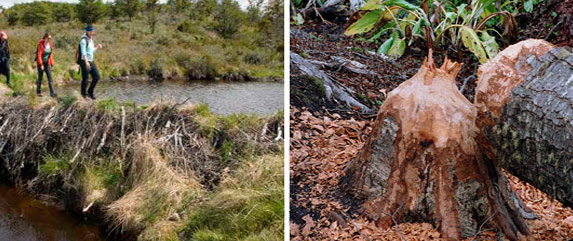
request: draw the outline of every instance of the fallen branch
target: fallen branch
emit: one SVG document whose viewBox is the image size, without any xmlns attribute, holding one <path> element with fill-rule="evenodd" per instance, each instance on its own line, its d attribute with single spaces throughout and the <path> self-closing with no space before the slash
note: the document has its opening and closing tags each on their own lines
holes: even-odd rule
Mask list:
<svg viewBox="0 0 573 241">
<path fill-rule="evenodd" d="M 291 53 L 291 64 L 298 67 L 305 75 L 311 76 L 319 79 L 323 81 L 325 89 L 327 99 L 331 100 L 333 97 L 342 101 L 346 102 L 348 105 L 357 107 L 362 110 L 366 112 L 372 112 L 372 110 L 358 101 L 354 98 L 346 90 L 342 89 L 347 87 L 340 87 L 334 84 L 334 80 L 333 80 L 327 75 L 323 71 L 319 70 L 316 66 L 303 58 L 299 55 L 295 53 Z"/>
</svg>

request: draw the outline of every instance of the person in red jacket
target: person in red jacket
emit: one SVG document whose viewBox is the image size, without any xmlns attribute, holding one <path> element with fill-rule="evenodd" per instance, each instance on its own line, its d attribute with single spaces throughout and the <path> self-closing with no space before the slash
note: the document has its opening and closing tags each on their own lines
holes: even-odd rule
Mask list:
<svg viewBox="0 0 573 241">
<path fill-rule="evenodd" d="M 50 33 L 45 33 L 42 39 L 38 43 L 36 59 L 37 65 L 38 76 L 37 85 L 37 95 L 41 97 L 41 87 L 43 76 L 44 71 L 48 79 L 48 84 L 51 98 L 57 96 L 53 89 L 52 68 L 54 64 L 53 51 L 53 46 L 51 42 L 52 37 Z"/>
</svg>

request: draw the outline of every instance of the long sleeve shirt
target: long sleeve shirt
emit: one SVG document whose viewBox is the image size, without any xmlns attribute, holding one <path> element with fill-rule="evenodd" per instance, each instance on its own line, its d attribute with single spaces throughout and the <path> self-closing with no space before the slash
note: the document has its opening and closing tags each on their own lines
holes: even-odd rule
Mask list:
<svg viewBox="0 0 573 241">
<path fill-rule="evenodd" d="M 96 49 L 92 39 L 86 36 L 82 38 L 82 39 L 80 42 L 80 48 L 82 59 L 86 59 L 90 62 L 94 60 Z"/>
<path fill-rule="evenodd" d="M 8 40 L 3 40 L 5 41 L 0 41 L 0 61 L 4 61 L 6 59 L 10 59 L 10 54 Z"/>
<path fill-rule="evenodd" d="M 38 49 L 36 59 L 37 65 L 41 67 L 42 66 L 46 64 L 52 66 L 54 65 L 54 58 L 52 53 L 53 49 L 53 45 L 51 43 L 47 44 L 44 40 L 40 40 L 38 43 Z"/>
</svg>

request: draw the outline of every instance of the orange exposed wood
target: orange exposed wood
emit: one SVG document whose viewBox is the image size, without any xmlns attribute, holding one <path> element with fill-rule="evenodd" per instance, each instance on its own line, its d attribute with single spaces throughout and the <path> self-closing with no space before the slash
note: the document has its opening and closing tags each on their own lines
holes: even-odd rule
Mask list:
<svg viewBox="0 0 573 241">
<path fill-rule="evenodd" d="M 365 203 L 364 210 L 372 218 L 376 219 L 379 226 L 388 227 L 393 224 L 392 218 L 402 221 L 428 221 L 434 224 L 443 236 L 450 240 L 459 240 L 464 237 L 473 236 L 479 225 L 490 215 L 501 231 L 512 241 L 530 233 L 514 203 L 514 193 L 490 156 L 491 148 L 476 125 L 477 109 L 459 91 L 453 82 L 462 65 L 446 59 L 440 69 L 435 66 L 430 49 L 429 56 L 416 75 L 399 86 L 391 92 L 378 114 L 373 130 L 373 134 L 355 160 L 358 165 L 363 165 L 377 158 L 385 158 L 374 154 L 372 150 L 386 147 L 375 146 L 386 143 L 377 141 L 384 135 L 379 130 L 391 120 L 398 126 L 394 143 L 394 155 L 389 162 L 385 161 L 391 168 L 383 194 L 372 198 Z M 352 166 L 348 169 L 358 177 L 362 176 L 363 170 Z"/>
<path fill-rule="evenodd" d="M 490 112 L 492 117 L 498 118 L 502 107 L 508 102 L 508 96 L 514 87 L 522 83 L 527 75 L 532 70 L 526 58 L 531 55 L 538 57 L 546 53 L 556 46 L 543 40 L 533 39 L 529 39 L 510 46 L 501 52 L 492 59 L 480 66 L 477 74 L 478 78 L 477 85 L 475 91 L 476 93 L 475 104 L 480 113 Z"/>
</svg>

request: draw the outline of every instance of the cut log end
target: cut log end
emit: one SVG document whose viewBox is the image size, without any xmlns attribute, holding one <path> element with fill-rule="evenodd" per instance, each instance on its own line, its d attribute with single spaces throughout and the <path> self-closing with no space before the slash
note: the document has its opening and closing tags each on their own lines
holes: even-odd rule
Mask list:
<svg viewBox="0 0 573 241">
<path fill-rule="evenodd" d="M 487 112 L 492 118 L 498 118 L 502 107 L 507 103 L 509 94 L 514 88 L 522 83 L 531 70 L 531 67 L 526 58 L 532 55 L 539 57 L 555 47 L 554 45 L 543 40 L 533 39 L 529 39 L 510 46 L 503 51 L 499 53 L 491 60 L 482 65 L 478 68 L 475 104 L 482 114 Z M 484 116 L 483 120 L 489 120 Z"/>
<path fill-rule="evenodd" d="M 480 67 L 475 103 L 478 108 L 478 126 L 484 133 L 495 151 L 489 153 L 490 158 L 498 160 L 499 165 L 522 180 L 528 182 L 569 207 L 573 207 L 573 169 L 571 163 L 573 159 L 573 122 L 571 118 L 573 112 L 573 53 L 566 48 L 556 47 L 542 40 L 527 40 L 509 47 L 500 53 L 491 61 Z"/>
</svg>

